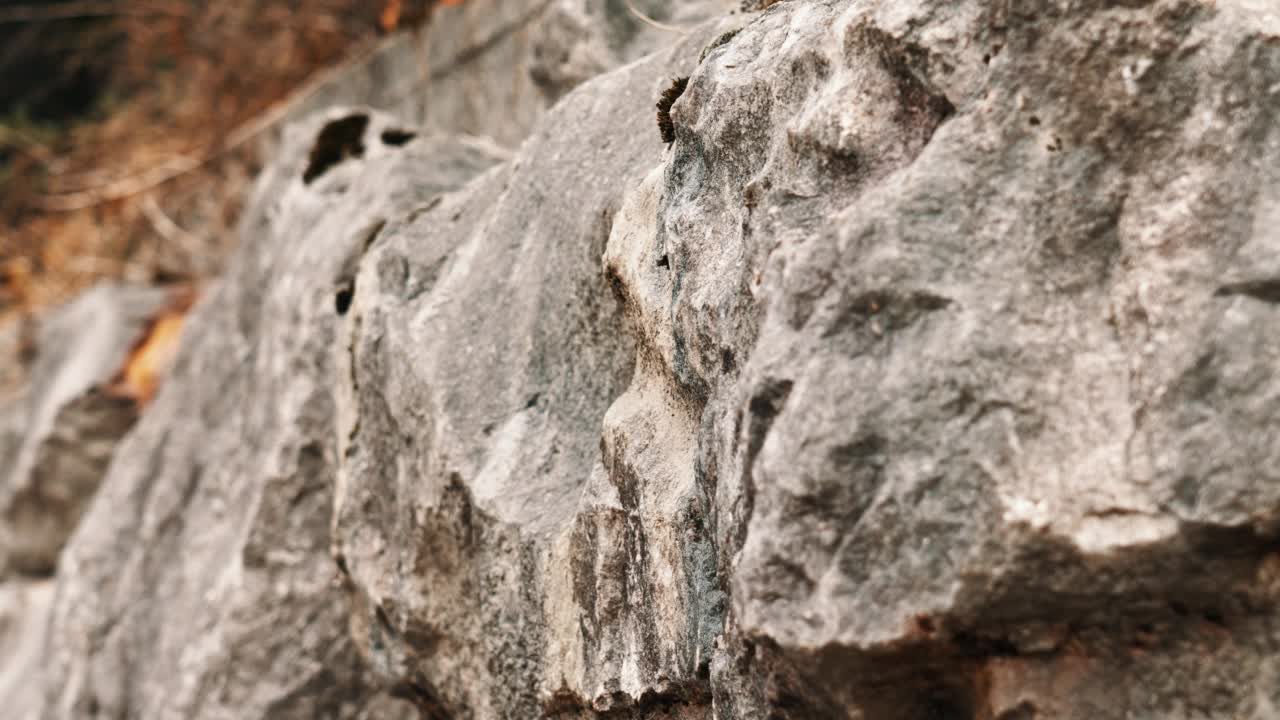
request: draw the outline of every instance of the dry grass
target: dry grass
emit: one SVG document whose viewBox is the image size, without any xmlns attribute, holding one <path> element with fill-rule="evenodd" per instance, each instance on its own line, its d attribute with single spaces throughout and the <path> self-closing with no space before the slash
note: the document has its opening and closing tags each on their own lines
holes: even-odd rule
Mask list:
<svg viewBox="0 0 1280 720">
<path fill-rule="evenodd" d="M 49 306 L 105 277 L 147 282 L 199 281 L 216 273 L 234 242 L 234 228 L 247 185 L 260 166 L 249 143 L 232 142 L 234 134 L 306 81 L 311 73 L 337 62 L 354 47 L 373 38 L 383 25 L 403 25 L 425 17 L 431 0 L 221 0 L 212 3 L 174 0 L 128 0 L 128 14 L 108 15 L 103 25 L 124 44 L 114 52 L 106 97 L 113 98 L 106 113 L 52 136 L 26 128 L 0 125 L 0 145 L 12 149 L 8 168 L 0 168 L 0 318 Z M 92 10 L 109 10 L 126 4 L 68 3 Z M 137 181 L 164 176 L 163 183 Z"/>
</svg>

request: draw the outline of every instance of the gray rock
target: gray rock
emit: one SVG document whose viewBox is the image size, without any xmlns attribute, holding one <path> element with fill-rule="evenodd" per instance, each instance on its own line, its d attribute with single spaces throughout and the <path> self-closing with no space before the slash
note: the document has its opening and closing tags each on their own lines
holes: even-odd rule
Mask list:
<svg viewBox="0 0 1280 720">
<path fill-rule="evenodd" d="M 601 259 L 625 193 L 663 160 L 651 102 L 674 72 L 688 72 L 718 28 L 708 25 L 666 51 L 581 86 L 564 98 L 510 163 L 418 216 L 389 226 L 363 258 L 346 327 L 337 408 L 341 458 L 335 502 L 335 547 L 352 580 L 355 634 L 373 669 L 409 689 L 428 717 L 530 717 L 677 707 L 695 715 L 709 712 L 710 695 L 704 681 L 721 612 L 705 510 L 692 479 L 695 418 L 627 417 L 637 353 L 619 278 L 602 272 Z M 628 455 L 627 443 L 650 450 L 649 466 Z M 667 468 L 646 487 L 643 474 Z"/>
<path fill-rule="evenodd" d="M 1218 717 L 1268 717 L 1274 690 L 1271 553 L 1276 505 L 1269 495 L 1275 383 L 1268 260 L 1280 241 L 1265 219 L 1274 200 L 1278 71 L 1274 21 L 1233 6 L 1210 12 L 1194 3 L 1011 12 L 981 3 L 780 3 L 706 55 L 673 112 L 677 140 L 661 164 L 631 159 L 628 87 L 661 88 L 661 76 L 687 67 L 697 43 L 590 83 L 569 96 L 548 121 L 574 131 L 535 135 L 492 188 L 476 188 L 489 212 L 469 225 L 466 196 L 391 235 L 365 258 L 340 427 L 345 439 L 335 531 L 356 590 L 356 633 L 375 668 L 413 686 L 422 706 L 447 717 L 680 713 L 693 717 L 1153 717 L 1206 706 Z M 561 245 L 569 238 L 587 255 L 592 215 L 652 167 L 613 219 L 603 263 L 627 322 L 593 304 L 592 265 Z M 384 270 L 409 263 L 437 268 L 431 287 L 407 293 Z M 618 182 L 599 187 L 601 155 L 608 155 Z"/>
<path fill-rule="evenodd" d="M 396 34 L 371 50 L 366 58 L 348 65 L 322 79 L 288 109 L 288 117 L 296 121 L 335 105 L 364 105 L 389 112 L 410 126 L 433 132 L 457 133 L 489 138 L 505 147 L 518 147 L 550 106 L 579 83 L 668 45 L 681 31 L 709 18 L 723 15 L 734 4 L 732 0 L 631 0 L 639 12 L 669 28 L 655 27 L 630 12 L 624 0 L 468 0 L 455 7 L 436 7 L 429 22 L 419 31 Z"/>
<path fill-rule="evenodd" d="M 5 700 L 5 716 L 14 720 L 39 720 L 42 698 L 40 684 L 32 682 L 32 671 L 44 662 L 46 631 L 56 583 L 51 579 L 30 580 L 24 579 L 12 579 L 0 586 L 0 694 Z"/>
<path fill-rule="evenodd" d="M 117 443 L 131 427 L 137 414 L 133 399 L 114 396 L 104 390 L 124 364 L 129 352 L 168 299 L 168 293 L 162 289 L 106 284 L 91 289 L 41 321 L 35 343 L 38 350 L 22 395 L 13 399 L 0 419 L 6 428 L 0 430 L 4 474 L 0 476 L 0 566 L 23 574 L 48 575 L 54 571 L 60 550 L 76 526 L 101 479 Z"/>
<path fill-rule="evenodd" d="M 722 567 L 732 578 L 733 622 L 745 645 L 715 673 L 728 705 L 741 672 L 777 671 L 776 696 L 803 700 L 793 716 L 1122 718 L 1127 717 L 1271 717 L 1276 713 L 1274 543 L 1277 398 L 1272 281 L 1280 236 L 1270 218 L 1280 194 L 1280 17 L 1244 3 L 1046 4 L 1022 11 L 976 3 L 779 4 L 703 64 L 680 106 L 683 127 L 659 212 L 659 238 L 691 289 L 662 310 L 691 351 L 689 384 L 724 391 L 703 420 L 702 455 L 717 501 Z M 716 379 L 713 350 L 753 348 L 732 390 Z M 725 274 L 746 282 L 761 306 L 759 332 L 743 334 L 744 319 Z"/>
<path fill-rule="evenodd" d="M 345 609 L 328 547 L 335 453 L 331 386 L 334 328 L 350 295 L 353 265 L 386 223 L 457 187 L 496 161 L 490 150 L 426 136 L 401 145 L 383 143 L 382 133 L 400 126 L 397 120 L 363 111 L 336 111 L 293 130 L 283 155 L 260 180 L 243 226 L 246 242 L 221 283 L 190 314 L 187 338 L 170 377 L 143 419 L 119 449 L 98 496 L 61 563 L 51 631 L 45 717 L 256 718 L 370 717 L 372 703 L 389 703 L 367 682 L 347 635 Z"/>
<path fill-rule="evenodd" d="M 555 3 L 545 28 L 598 27 L 595 40 L 540 39 L 539 104 L 559 98 L 512 155 L 460 135 L 426 134 L 398 146 L 379 135 L 409 121 L 375 114 L 367 128 L 343 112 L 297 125 L 251 200 L 242 247 L 221 288 L 195 311 L 189 344 L 156 404 L 125 443 L 60 568 L 47 680 L 50 717 L 367 717 L 416 710 L 424 718 L 1067 718 L 1273 718 L 1280 703 L 1276 452 L 1280 397 L 1274 332 L 1280 249 L 1280 17 L 1257 2 L 1048 3 L 789 1 L 666 35 L 658 52 L 568 89 L 625 54 L 587 4 Z M 671 112 L 674 143 L 659 143 L 652 104 L 675 76 L 691 76 Z"/>
</svg>

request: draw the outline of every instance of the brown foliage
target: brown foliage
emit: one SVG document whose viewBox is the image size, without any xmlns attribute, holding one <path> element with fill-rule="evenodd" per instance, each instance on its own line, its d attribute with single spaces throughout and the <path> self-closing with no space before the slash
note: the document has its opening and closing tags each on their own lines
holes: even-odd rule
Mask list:
<svg viewBox="0 0 1280 720">
<path fill-rule="evenodd" d="M 95 15 L 112 36 L 124 40 L 94 62 L 110 63 L 98 111 L 49 137 L 34 137 L 0 117 L 0 323 L 9 312 L 49 305 L 105 276 L 142 281 L 198 280 L 216 271 L 231 245 L 242 195 L 259 164 L 250 142 L 228 141 L 306 81 L 311 73 L 335 62 L 387 26 L 385 11 L 366 0 L 139 0 L 126 3 L 79 2 L 6 8 L 6 13 L 26 12 L 25 22 L 67 24 L 84 22 L 41 13 L 53 8 L 64 16 L 76 9 Z M 406 0 L 403 14 L 398 1 L 392 28 L 424 16 L 429 3 Z M 103 187 L 125 187 L 127 192 L 99 193 Z"/>
</svg>

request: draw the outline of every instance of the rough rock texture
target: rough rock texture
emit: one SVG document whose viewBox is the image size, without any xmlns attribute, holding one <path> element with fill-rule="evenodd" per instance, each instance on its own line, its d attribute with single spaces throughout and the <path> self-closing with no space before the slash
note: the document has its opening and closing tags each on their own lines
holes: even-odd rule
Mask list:
<svg viewBox="0 0 1280 720">
<path fill-rule="evenodd" d="M 53 614 L 45 717 L 385 717 L 414 708 L 424 718 L 861 718 L 867 720 L 1273 718 L 1280 710 L 1280 477 L 1277 317 L 1280 253 L 1280 12 L 1250 0 L 1139 2 L 786 0 L 666 35 L 665 48 L 566 92 L 510 157 L 487 144 L 430 132 L 399 144 L 383 138 L 417 120 L 341 110 L 294 127 L 253 196 L 242 249 L 218 292 L 201 303 L 173 377 L 115 459 L 99 497 L 64 555 Z M 674 143 L 659 143 L 652 103 L 675 76 L 691 77 L 672 110 Z M 594 71 L 587 50 L 568 51 L 565 88 Z"/>
<path fill-rule="evenodd" d="M 26 392 L 0 413 L 0 457 L 8 458 L 0 470 L 0 569 L 45 576 L 54 572 L 60 550 L 76 526 L 99 483 L 118 442 L 130 428 L 137 414 L 133 399 L 113 395 L 105 389 L 124 364 L 129 352 L 169 297 L 163 289 L 102 284 L 49 315 L 35 333 L 34 346 L 41 349 L 31 368 Z"/>
<path fill-rule="evenodd" d="M 338 429 L 343 448 L 335 504 L 335 545 L 356 593 L 354 631 L 376 669 L 409 686 L 428 716 L 528 717 L 633 708 L 651 694 L 660 702 L 706 709 L 710 698 L 697 674 L 709 656 L 719 612 L 694 608 L 713 568 L 708 537 L 685 536 L 706 512 L 690 505 L 684 468 L 651 490 L 658 505 L 640 508 L 639 487 L 619 488 L 609 438 L 600 435 L 609 405 L 626 392 L 637 348 L 600 261 L 624 192 L 662 159 L 662 145 L 655 140 L 651 99 L 671 68 L 690 68 L 714 31 L 707 27 L 678 45 L 567 95 L 513 161 L 430 210 L 386 229 L 362 261 L 347 327 L 349 354 L 340 384 Z M 691 430 L 672 423 L 646 442 L 677 442 L 657 450 L 664 456 L 692 443 Z M 663 555 L 659 566 L 648 568 L 650 553 Z"/>
<path fill-rule="evenodd" d="M 1205 706 L 1222 717 L 1271 713 L 1271 529 L 1276 508 L 1266 471 L 1275 412 L 1274 343 L 1256 330 L 1272 313 L 1266 261 L 1280 242 L 1266 217 L 1276 199 L 1277 25 L 1243 6 L 1164 3 L 1128 8 L 952 4 L 782 3 L 707 54 L 675 110 L 675 147 L 615 215 L 618 192 L 651 165 L 636 157 L 630 88 L 655 89 L 694 60 L 695 42 L 589 84 L 557 107 L 547 125 L 573 126 L 573 132 L 536 134 L 502 177 L 395 230 L 365 257 L 354 318 L 334 540 L 356 587 L 356 631 L 375 667 L 412 686 L 421 706 L 442 717 L 677 713 L 720 717 L 1121 717 Z M 626 321 L 606 306 L 588 252 L 614 218 L 604 264 Z M 1251 668 L 1229 692 L 1207 667 Z M 431 284 L 412 285 L 412 266 L 431 267 Z"/>
<path fill-rule="evenodd" d="M 10 577 L 0 587 L 0 697 L 4 699 L 5 715 L 19 720 L 39 718 L 43 699 L 41 685 L 33 680 L 33 672 L 45 662 L 45 650 L 47 631 L 56 583 L 51 579 L 34 580 Z"/>
<path fill-rule="evenodd" d="M 623 0 L 468 0 L 454 7 L 436 6 L 428 23 L 416 33 L 396 35 L 371 52 L 367 59 L 344 68 L 323 80 L 289 110 L 294 120 L 336 105 L 366 105 L 386 110 L 404 122 L 434 132 L 462 133 L 490 138 L 512 148 L 525 139 L 547 108 L 579 83 L 670 43 L 679 33 L 651 26 L 629 12 Z M 690 27 L 707 18 L 724 14 L 733 4 L 732 0 L 631 0 L 639 12 L 672 28 Z"/>
<path fill-rule="evenodd" d="M 422 139 L 404 146 L 385 144 L 381 136 L 398 125 L 384 117 L 351 110 L 296 128 L 298 138 L 264 177 L 244 225 L 255 245 L 232 262 L 225 280 L 191 317 L 183 350 L 156 402 L 123 445 L 79 533 L 63 555 L 54 616 L 46 717 L 269 718 L 357 717 L 369 712 L 375 689 L 367 686 L 345 631 L 345 614 L 327 547 L 334 453 L 331 381 L 334 329 L 356 260 L 385 221 L 458 186 L 496 160 L 489 150 L 450 141 Z M 311 145 L 323 126 L 360 130 L 331 140 L 361 143 L 363 159 L 327 165 Z M 289 226 L 270 222 L 281 215 L 291 218 Z"/>
</svg>

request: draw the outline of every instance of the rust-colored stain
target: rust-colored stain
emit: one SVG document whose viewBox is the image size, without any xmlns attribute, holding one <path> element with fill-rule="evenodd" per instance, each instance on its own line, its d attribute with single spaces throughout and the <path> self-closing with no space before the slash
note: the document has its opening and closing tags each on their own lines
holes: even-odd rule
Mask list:
<svg viewBox="0 0 1280 720">
<path fill-rule="evenodd" d="M 380 28 L 385 32 L 390 32 L 396 29 L 399 25 L 402 9 L 402 0 L 388 0 L 384 6 L 379 19 Z"/>
<path fill-rule="evenodd" d="M 387 0 L 384 5 L 379 17 L 379 25 L 382 31 L 388 33 L 395 30 L 406 21 L 412 24 L 416 14 L 419 22 L 426 16 L 420 4 L 417 13 L 411 12 L 406 13 L 403 0 Z M 433 3 L 429 0 L 425 4 L 426 10 L 429 14 L 431 5 L 454 6 L 462 4 L 463 0 L 437 0 Z"/>
<path fill-rule="evenodd" d="M 191 290 L 176 292 L 172 301 L 151 323 L 131 351 L 125 363 L 108 389 L 111 394 L 133 399 L 140 408 L 148 405 L 153 399 L 169 369 L 179 349 L 183 326 L 188 313 L 195 300 L 195 293 Z"/>
</svg>

